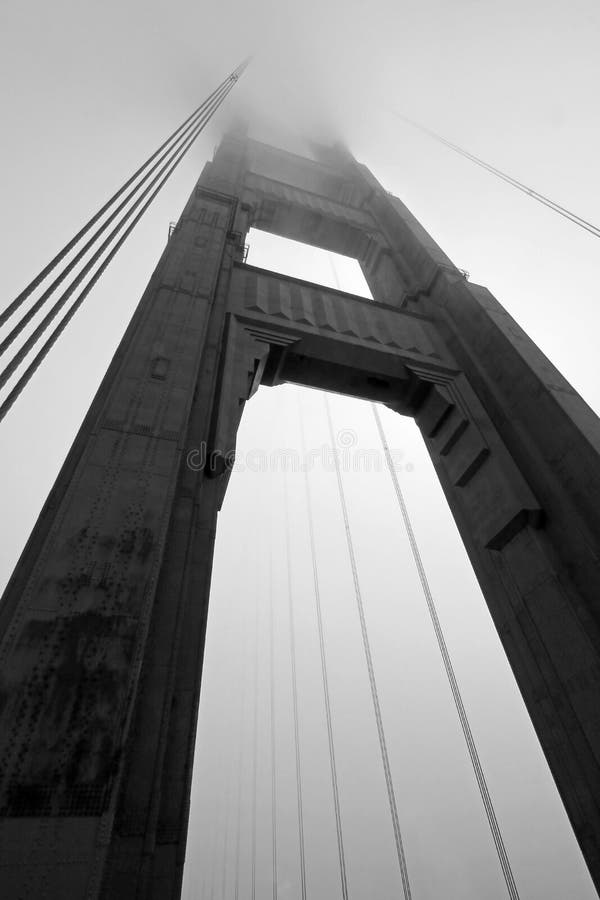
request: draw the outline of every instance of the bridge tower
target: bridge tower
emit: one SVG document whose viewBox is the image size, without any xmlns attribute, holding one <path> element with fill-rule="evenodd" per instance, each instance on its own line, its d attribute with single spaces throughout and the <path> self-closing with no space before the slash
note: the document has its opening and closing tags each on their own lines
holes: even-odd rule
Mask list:
<svg viewBox="0 0 600 900">
<path fill-rule="evenodd" d="M 199 178 L 79 431 L 4 595 L 0 611 L 0 879 L 3 900 L 134 900 L 174 900 L 180 895 L 214 537 L 242 409 L 259 385 L 290 381 L 384 402 L 399 413 L 416 417 L 595 884 L 600 889 L 600 569 L 600 421 L 487 289 L 468 282 L 397 197 L 387 194 L 366 167 L 341 148 L 321 148 L 315 162 L 232 133 L 225 137 Z M 246 265 L 243 260 L 245 237 L 252 226 L 359 259 L 375 302 Z"/>
</svg>

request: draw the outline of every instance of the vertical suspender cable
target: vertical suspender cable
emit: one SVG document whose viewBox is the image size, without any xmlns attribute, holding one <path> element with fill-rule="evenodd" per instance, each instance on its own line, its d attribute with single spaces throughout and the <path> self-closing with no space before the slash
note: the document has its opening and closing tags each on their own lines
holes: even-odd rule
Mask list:
<svg viewBox="0 0 600 900">
<path fill-rule="evenodd" d="M 259 629 L 259 614 L 258 599 L 255 595 L 255 647 L 253 695 L 253 726 L 252 749 L 252 789 L 251 812 L 251 900 L 256 900 L 256 884 L 257 816 L 257 772 L 258 750 L 258 725 L 257 721 L 258 711 L 258 667 L 259 655 L 258 651 Z"/>
<path fill-rule="evenodd" d="M 305 850 L 301 766 L 297 684 L 295 627 L 294 616 L 294 602 L 292 585 L 289 501 L 287 486 L 287 476 L 284 471 L 284 505 L 287 575 L 290 649 L 293 710 L 295 754 L 298 827 L 301 892 L 301 900 L 306 900 L 306 873 Z"/>
<path fill-rule="evenodd" d="M 210 869 L 210 879 L 207 874 L 206 878 L 207 886 L 210 881 L 210 887 L 209 900 L 214 900 L 215 881 L 216 879 L 215 868 L 215 860 L 217 845 L 217 835 L 216 821 L 214 825 L 210 843 L 211 844 L 210 861 L 211 866 Z"/>
<path fill-rule="evenodd" d="M 273 576 L 272 551 L 270 547 L 269 554 L 269 636 L 270 658 L 270 727 L 271 749 L 271 802 L 272 824 L 272 900 L 277 900 L 278 889 L 277 880 L 277 791 L 276 768 L 277 757 L 276 750 L 275 688 L 274 632 Z"/>
<path fill-rule="evenodd" d="M 509 895 L 512 900 L 519 900 L 519 895 L 486 781 L 446 643 L 414 533 L 408 511 L 393 462 L 381 420 L 376 405 L 371 403 L 372 409 L 384 452 L 387 467 L 391 477 L 414 559 L 450 687 L 456 707 L 484 807 Z"/>
<path fill-rule="evenodd" d="M 243 662 L 239 670 L 242 680 L 242 684 L 238 686 L 240 721 L 240 728 L 237 755 L 232 752 L 226 802 L 226 816 L 222 879 L 222 900 L 227 900 L 228 896 L 227 886 L 228 882 L 228 852 L 232 830 L 231 825 L 232 816 L 231 803 L 235 801 L 236 826 L 234 868 L 234 892 L 236 899 L 239 891 L 240 832 L 241 779 L 243 732 L 247 680 L 245 676 L 245 665 L 247 657 L 247 642 L 244 646 Z M 233 742 L 231 734 L 229 744 Z M 235 791 L 234 788 L 234 776 L 235 778 Z"/>
<path fill-rule="evenodd" d="M 241 749 L 242 742 L 240 738 L 237 755 L 235 751 L 235 738 L 231 731 L 231 724 L 228 720 L 229 731 L 226 735 L 224 745 L 230 755 L 228 760 L 222 768 L 227 770 L 223 793 L 225 809 L 223 850 L 221 872 L 221 900 L 227 900 L 229 876 L 232 868 L 229 864 L 229 852 L 232 829 L 232 806 L 240 789 Z M 240 698 L 241 717 L 243 721 L 243 714 L 245 694 L 245 678 L 243 686 L 239 686 L 239 677 L 244 675 L 243 667 L 240 667 L 228 684 L 228 693 L 232 700 L 228 702 L 225 697 L 223 707 L 230 710 L 236 707 L 234 700 L 236 696 Z M 236 656 L 239 660 L 239 652 Z"/>
<path fill-rule="evenodd" d="M 229 831 L 231 812 L 231 788 L 233 772 L 233 760 L 231 757 L 226 765 L 227 773 L 223 787 L 223 795 L 225 811 L 223 817 L 224 830 L 223 835 L 223 854 L 221 860 L 221 896 L 220 900 L 225 900 L 227 884 L 227 852 L 229 848 Z M 232 741 L 228 741 L 227 745 L 229 750 Z"/>
<path fill-rule="evenodd" d="M 338 453 L 336 451 L 332 419 L 328 396 L 324 393 L 324 398 L 341 508 L 344 522 L 347 545 L 350 560 L 363 644 L 376 723 L 392 821 L 397 854 L 405 900 L 410 900 L 411 892 L 395 796 L 384 729 L 367 628 L 349 519 L 342 479 Z"/>
<path fill-rule="evenodd" d="M 235 865 L 234 898 L 238 900 L 239 896 L 240 878 L 240 854 L 241 832 L 241 810 L 242 788 L 242 749 L 244 741 L 244 733 L 247 687 L 248 680 L 246 676 L 246 672 L 248 657 L 248 643 L 245 638 L 243 657 L 243 662 L 241 670 L 242 678 L 240 712 L 240 721 L 239 740 L 237 760 L 236 811 L 235 856 Z"/>
<path fill-rule="evenodd" d="M 210 844 L 211 844 L 210 861 L 210 887 L 209 900 L 214 900 L 215 896 L 216 872 L 217 837 L 219 830 L 216 823 L 220 822 L 221 814 L 221 806 L 219 806 L 213 825 L 213 829 Z"/>
<path fill-rule="evenodd" d="M 341 887 L 342 900 L 348 900 L 348 889 L 343 836 L 334 742 L 331 707 L 327 668 L 318 571 L 310 486 L 306 464 L 306 446 L 302 411 L 302 407 L 299 401 L 298 406 L 299 412 L 303 465 L 304 479 L 313 579 L 317 623 L 320 653 L 321 669 L 327 730 L 332 789 L 337 840 Z"/>
<path fill-rule="evenodd" d="M 229 845 L 230 817 L 231 783 L 229 780 L 228 790 L 226 794 L 225 803 L 225 815 L 223 843 L 223 849 L 221 871 L 221 885 L 220 900 L 225 900 L 226 896 L 228 851 Z M 230 776 L 231 779 L 231 771 Z"/>
<path fill-rule="evenodd" d="M 227 765 L 219 765 L 218 774 L 215 780 L 217 806 L 213 821 L 210 856 L 210 900 L 216 900 L 218 892 L 218 872 L 217 859 L 219 848 L 219 838 L 226 819 L 226 809 L 229 783 L 227 779 Z M 224 706 L 227 708 L 230 684 L 225 694 Z"/>
<path fill-rule="evenodd" d="M 227 900 L 228 894 L 227 888 L 228 878 L 228 853 L 231 836 L 232 813 L 231 805 L 237 798 L 236 809 L 236 821 L 237 825 L 236 844 L 234 890 L 237 897 L 237 890 L 239 875 L 240 812 L 241 776 L 242 754 L 242 738 L 240 734 L 237 755 L 233 754 L 233 736 L 229 735 L 229 741 L 232 751 L 229 769 L 229 776 L 226 796 L 225 839 L 223 849 L 223 877 L 221 885 L 221 900 Z M 244 715 L 246 686 L 246 679 L 243 678 L 243 683 L 239 690 L 240 702 L 240 719 L 243 724 Z M 244 665 L 240 670 L 243 677 L 244 673 Z M 236 788 L 234 792 L 234 778 L 235 776 Z"/>
<path fill-rule="evenodd" d="M 237 798 L 236 821 L 235 854 L 235 867 L 234 890 L 234 894 L 235 900 L 238 900 L 239 896 L 240 878 L 240 855 L 241 833 L 241 775 L 240 773 L 238 784 Z"/>
<path fill-rule="evenodd" d="M 223 851 L 222 867 L 221 900 L 226 900 L 227 872 L 227 861 L 229 840 L 230 820 L 231 783 L 230 781 L 226 802 L 226 812 L 225 827 Z"/>
</svg>

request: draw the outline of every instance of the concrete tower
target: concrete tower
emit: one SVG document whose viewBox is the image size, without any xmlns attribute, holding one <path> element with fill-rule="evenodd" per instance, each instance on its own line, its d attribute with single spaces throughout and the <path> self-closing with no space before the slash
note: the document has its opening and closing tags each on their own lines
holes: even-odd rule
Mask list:
<svg viewBox="0 0 600 900">
<path fill-rule="evenodd" d="M 242 408 L 259 385 L 289 381 L 372 399 L 416 417 L 596 886 L 600 888 L 600 567 L 600 424 L 596 416 L 487 290 L 469 283 L 402 204 L 344 150 L 322 150 L 318 163 L 230 133 L 205 168 L 177 224 L 36 524 L 0 605 L 0 892 L 4 900 L 134 900 L 174 900 L 180 894 L 214 537 Z M 250 226 L 358 258 L 375 302 L 243 264 L 244 240 Z M 187 464 L 190 449 L 204 454 L 204 470 Z"/>
</svg>

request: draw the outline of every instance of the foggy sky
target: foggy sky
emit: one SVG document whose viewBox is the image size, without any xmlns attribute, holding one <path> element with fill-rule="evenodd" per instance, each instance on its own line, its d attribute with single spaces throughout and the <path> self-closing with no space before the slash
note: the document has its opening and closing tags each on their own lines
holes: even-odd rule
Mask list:
<svg viewBox="0 0 600 900">
<path fill-rule="evenodd" d="M 598 331 L 597 245 L 595 239 L 401 124 L 389 110 L 410 115 L 590 219 L 600 221 L 599 181 L 600 129 L 597 112 L 599 12 L 592 0 L 571 3 L 379 2 L 204 4 L 195 2 L 10 2 L 0 9 L 0 59 L 3 93 L 2 307 L 132 170 L 249 51 L 255 53 L 252 65 L 220 114 L 165 190 L 1 427 L 0 452 L 3 503 L 1 581 L 5 583 L 165 242 L 169 221 L 176 219 L 204 163 L 233 115 L 247 114 L 264 140 L 286 128 L 289 138 L 343 139 L 388 189 L 402 199 L 456 263 L 488 286 L 594 408 L 600 408 L 596 343 Z M 505 894 L 385 472 L 357 473 L 345 475 L 415 900 L 502 898 Z M 229 814 L 228 896 L 233 897 L 232 868 L 239 743 L 242 739 L 242 861 L 247 871 L 251 693 L 242 688 L 252 667 L 251 611 L 257 603 L 262 624 L 259 658 L 259 852 L 261 899 L 270 895 L 270 817 L 267 608 L 269 542 L 276 604 L 281 898 L 298 897 L 284 557 L 282 543 L 282 474 L 235 472 L 219 524 L 185 884 L 186 900 L 205 900 L 201 888 L 222 856 Z M 389 440 L 414 467 L 400 473 L 523 900 L 588 899 L 594 894 L 464 553 L 413 424 L 387 414 Z M 386 900 L 399 892 L 392 840 L 332 475 L 315 469 L 314 479 L 334 713 L 353 899 Z M 338 897 L 303 499 L 298 476 L 289 475 L 295 600 L 298 612 L 299 674 L 306 798 L 307 856 L 311 900 Z M 262 389 L 246 408 L 238 449 L 271 448 L 297 439 L 296 388 Z M 337 429 L 354 428 L 361 446 L 378 447 L 368 408 L 338 397 L 332 405 Z M 299 264 L 300 254 L 251 237 L 251 264 L 283 269 Z M 302 391 L 310 447 L 326 440 L 321 397 Z M 313 254 L 297 275 L 332 284 L 328 264 Z M 343 288 L 360 293 L 351 268 L 338 263 Z"/>
</svg>

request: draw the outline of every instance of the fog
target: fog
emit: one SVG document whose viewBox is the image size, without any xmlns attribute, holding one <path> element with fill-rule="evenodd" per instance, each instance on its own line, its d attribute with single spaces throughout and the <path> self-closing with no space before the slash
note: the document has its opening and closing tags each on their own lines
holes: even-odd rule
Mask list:
<svg viewBox="0 0 600 900">
<path fill-rule="evenodd" d="M 176 219 L 205 161 L 231 121 L 243 115 L 256 137 L 302 150 L 304 142 L 341 140 L 415 214 L 457 265 L 488 286 L 592 406 L 600 410 L 598 367 L 598 246 L 592 237 L 401 123 L 393 111 L 409 115 L 595 222 L 600 221 L 598 88 L 600 17 L 596 3 L 374 2 L 211 4 L 184 2 L 9 2 L 0 10 L 0 62 L 3 90 L 2 247 L 3 307 L 158 143 L 250 52 L 252 64 L 1 427 L 0 463 L 3 503 L 0 580 L 5 583 L 165 242 L 170 221 Z M 219 522 L 183 895 L 188 900 L 250 898 L 254 701 L 258 723 L 256 897 L 272 896 L 269 607 L 274 605 L 278 897 L 300 898 L 290 667 L 284 493 L 289 501 L 292 549 L 290 560 L 296 625 L 308 898 L 341 898 L 302 475 L 249 463 L 281 447 L 299 448 L 299 402 L 310 448 L 319 448 L 328 440 L 321 395 L 289 386 L 261 390 L 246 407 L 238 442 L 238 460 Z M 345 482 L 414 900 L 500 900 L 506 893 L 386 471 L 353 464 L 355 449 L 379 450 L 369 406 L 338 396 L 331 401 L 336 434 L 353 436 Z M 401 478 L 515 874 L 523 900 L 595 897 L 565 815 L 414 423 L 385 411 L 385 430 L 399 455 Z M 318 460 L 311 475 L 350 898 L 381 900 L 402 895 L 334 477 Z M 355 265 L 282 243 L 252 232 L 249 262 L 360 293 L 365 289 Z M 236 888 L 237 823 L 240 881 Z"/>
</svg>

